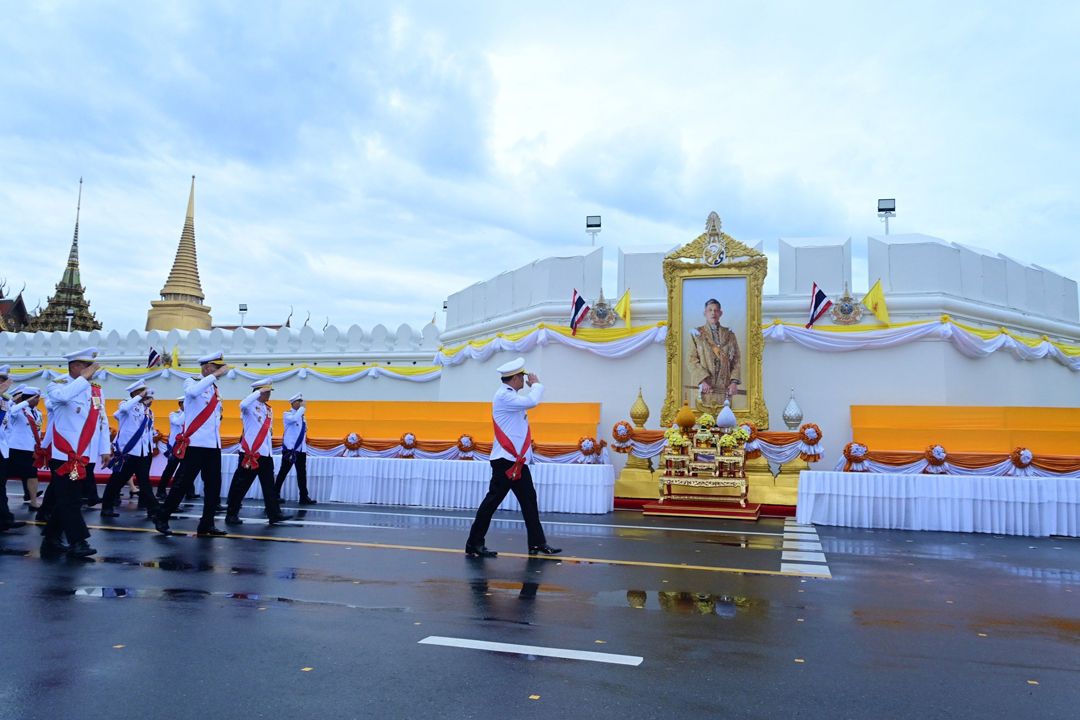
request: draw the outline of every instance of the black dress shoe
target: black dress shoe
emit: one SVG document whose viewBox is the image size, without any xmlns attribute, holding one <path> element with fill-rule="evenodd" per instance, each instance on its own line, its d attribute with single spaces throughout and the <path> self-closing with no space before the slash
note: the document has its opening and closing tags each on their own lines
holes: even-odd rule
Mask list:
<svg viewBox="0 0 1080 720">
<path fill-rule="evenodd" d="M 71 548 L 59 538 L 44 537 L 40 547 L 42 555 L 49 555 L 53 556 L 65 553 Z"/>
<path fill-rule="evenodd" d="M 234 514 L 227 514 L 224 521 L 226 525 L 242 525 L 244 521 Z"/>
<path fill-rule="evenodd" d="M 199 528 L 196 533 L 198 537 L 212 537 L 223 536 L 227 534 L 227 532 L 214 526 L 207 528 Z"/>
<path fill-rule="evenodd" d="M 269 524 L 273 525 L 281 523 L 293 519 L 295 515 L 284 513 L 279 513 L 279 514 L 269 519 Z"/>
<path fill-rule="evenodd" d="M 155 528 L 158 533 L 168 536 L 170 536 L 174 534 L 169 525 L 168 519 L 156 514 L 153 520 Z"/>
<path fill-rule="evenodd" d="M 119 517 L 119 513 L 112 509 L 103 507 L 100 513 L 102 518 L 110 518 Z"/>
<path fill-rule="evenodd" d="M 300 505 L 316 505 L 317 501 L 309 497 L 305 497 L 300 499 L 298 503 Z"/>
<path fill-rule="evenodd" d="M 533 555 L 543 554 L 550 555 L 561 553 L 562 549 L 560 548 L 555 548 L 547 544 L 536 546 L 530 546 L 528 550 L 528 554 Z"/>
<path fill-rule="evenodd" d="M 484 544 L 478 547 L 466 544 L 465 552 L 468 557 L 492 558 L 497 557 L 497 552 L 489 549 Z"/>
<path fill-rule="evenodd" d="M 84 540 L 83 540 L 70 547 L 67 551 L 68 557 L 81 558 L 89 557 L 97 553 L 97 550 L 92 547 Z"/>
</svg>

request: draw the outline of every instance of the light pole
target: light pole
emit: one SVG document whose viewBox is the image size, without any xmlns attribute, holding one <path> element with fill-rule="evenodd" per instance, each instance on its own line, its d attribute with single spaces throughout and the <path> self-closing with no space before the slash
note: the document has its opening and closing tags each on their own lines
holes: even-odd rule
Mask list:
<svg viewBox="0 0 1080 720">
<path fill-rule="evenodd" d="M 895 216 L 896 212 L 896 203 L 895 199 L 878 199 L 878 217 L 885 223 L 885 234 L 889 235 L 889 218 Z"/>
<path fill-rule="evenodd" d="M 70 333 L 71 329 L 72 323 L 75 313 L 74 309 L 69 307 L 65 310 L 65 314 L 67 322 L 67 332 Z"/>
<path fill-rule="evenodd" d="M 601 231 L 601 216 L 598 215 L 594 216 L 586 216 L 586 232 L 591 236 L 592 246 L 595 246 L 596 235 Z"/>
<path fill-rule="evenodd" d="M 245 316 L 248 310 L 247 304 L 243 303 L 239 304 L 240 324 L 240 329 L 244 329 L 244 322 Z"/>
</svg>

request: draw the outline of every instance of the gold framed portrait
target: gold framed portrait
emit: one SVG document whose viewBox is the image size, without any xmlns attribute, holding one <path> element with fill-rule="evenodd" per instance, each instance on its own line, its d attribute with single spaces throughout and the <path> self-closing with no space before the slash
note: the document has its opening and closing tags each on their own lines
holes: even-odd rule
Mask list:
<svg viewBox="0 0 1080 720">
<path fill-rule="evenodd" d="M 761 302 L 767 263 L 765 255 L 722 232 L 720 217 L 713 211 L 707 220 L 705 233 L 665 257 L 663 268 L 668 297 L 667 388 L 661 419 L 663 426 L 669 426 L 684 403 L 697 412 L 719 413 L 727 399 L 739 420 L 751 422 L 761 430 L 768 427 L 768 414 L 763 395 L 762 376 L 763 337 L 761 329 Z"/>
</svg>

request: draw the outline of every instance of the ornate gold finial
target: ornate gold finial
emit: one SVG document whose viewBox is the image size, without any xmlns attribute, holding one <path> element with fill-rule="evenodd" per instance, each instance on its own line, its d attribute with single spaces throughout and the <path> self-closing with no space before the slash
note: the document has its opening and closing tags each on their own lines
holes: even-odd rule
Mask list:
<svg viewBox="0 0 1080 720">
<path fill-rule="evenodd" d="M 630 416 L 636 427 L 641 429 L 645 429 L 645 424 L 650 415 L 650 411 L 643 398 L 642 390 L 639 386 L 639 393 L 630 410 Z"/>
</svg>

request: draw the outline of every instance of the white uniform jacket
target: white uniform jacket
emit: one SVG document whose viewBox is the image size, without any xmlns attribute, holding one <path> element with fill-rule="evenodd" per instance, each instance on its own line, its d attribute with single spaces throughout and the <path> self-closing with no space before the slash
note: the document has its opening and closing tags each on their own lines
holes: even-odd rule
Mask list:
<svg viewBox="0 0 1080 720">
<path fill-rule="evenodd" d="M 127 454 L 132 456 L 143 457 L 152 454 L 152 443 L 154 431 L 152 414 L 149 409 L 142 401 L 142 397 L 137 395 L 122 402 L 114 416 L 119 423 L 116 441 L 117 451 L 122 452 L 132 440 L 133 435 L 139 430 L 144 418 L 148 418 L 148 422 L 142 430 L 141 437 L 137 438 Z"/>
<path fill-rule="evenodd" d="M 259 401 L 260 392 L 256 391 L 240 402 L 240 409 L 243 428 L 243 436 L 251 450 L 261 456 L 270 456 L 272 452 L 272 414 L 270 406 Z M 259 432 L 267 418 L 270 418 L 271 426 L 260 445 L 255 444 Z"/>
<path fill-rule="evenodd" d="M 284 428 L 283 445 L 283 450 L 303 452 L 307 452 L 306 435 L 306 431 L 304 434 L 304 439 L 297 448 L 297 442 L 305 423 L 306 407 L 302 406 L 296 410 L 289 409 L 283 413 Z"/>
<path fill-rule="evenodd" d="M 60 435 L 69 443 L 72 450 L 78 451 L 78 443 L 92 405 L 92 388 L 91 383 L 84 378 L 61 378 L 51 383 L 46 390 L 50 413 L 50 427 L 52 431 L 52 459 L 66 461 L 68 456 L 57 447 L 55 435 Z M 103 397 L 93 402 L 100 403 L 97 425 L 85 451 L 91 463 L 99 463 L 102 455 L 111 454 L 110 435 Z"/>
<path fill-rule="evenodd" d="M 169 417 L 170 431 L 168 443 L 171 448 L 175 443 L 177 436 L 183 431 L 185 419 L 183 410 L 177 410 L 170 413 Z"/>
<path fill-rule="evenodd" d="M 33 452 L 35 448 L 35 437 L 31 422 L 35 424 L 40 436 L 42 415 L 39 410 L 30 407 L 26 400 L 12 407 L 9 411 L 9 430 L 7 441 L 10 449 Z M 31 420 L 26 419 L 28 413 Z"/>
<path fill-rule="evenodd" d="M 184 385 L 185 405 L 184 409 L 185 421 L 185 428 L 190 428 L 195 419 L 212 400 L 217 391 L 216 384 L 217 378 L 213 375 L 208 375 L 197 380 L 188 377 Z M 197 429 L 193 435 L 189 435 L 188 439 L 190 447 L 215 448 L 221 448 L 220 430 L 222 413 L 222 407 L 219 400 L 217 411 L 212 413 L 201 427 Z"/>
<path fill-rule="evenodd" d="M 538 405 L 541 401 L 544 388 L 540 382 L 530 386 L 527 394 L 519 394 L 506 384 L 501 385 L 495 394 L 493 401 L 493 420 L 508 437 L 516 450 L 520 451 L 529 428 L 527 410 Z M 490 459 L 505 459 L 514 461 L 515 457 L 506 451 L 495 438 Z M 526 463 L 532 463 L 533 455 L 531 447 L 525 451 Z"/>
</svg>

